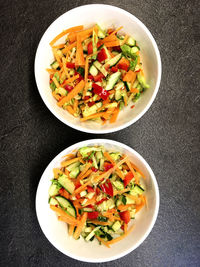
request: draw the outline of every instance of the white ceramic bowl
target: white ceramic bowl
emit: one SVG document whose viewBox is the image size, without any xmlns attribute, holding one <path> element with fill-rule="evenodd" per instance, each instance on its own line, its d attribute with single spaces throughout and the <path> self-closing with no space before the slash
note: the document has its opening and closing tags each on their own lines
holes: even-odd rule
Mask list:
<svg viewBox="0 0 200 267">
<path fill-rule="evenodd" d="M 104 139 L 94 139 L 80 142 L 67 148 L 55 157 L 47 167 L 42 176 L 38 186 L 36 197 L 36 211 L 38 220 L 42 230 L 46 237 L 56 248 L 66 255 L 78 260 L 88 262 L 104 262 L 117 259 L 129 253 L 135 249 L 146 239 L 153 227 L 157 217 L 159 206 L 159 192 L 156 179 L 151 169 L 145 160 L 133 149 L 121 143 L 115 141 Z M 63 156 L 83 146 L 90 146 L 92 145 L 103 145 L 109 150 L 119 151 L 129 156 L 132 161 L 140 168 L 146 177 L 145 181 L 146 195 L 148 205 L 141 210 L 136 216 L 135 220 L 130 224 L 135 224 L 134 230 L 124 239 L 108 248 L 102 245 L 100 246 L 96 240 L 86 243 L 83 239 L 75 240 L 72 237 L 68 236 L 68 230 L 67 226 L 64 222 L 58 221 L 57 216 L 50 208 L 48 202 L 48 192 L 53 176 L 53 168 L 58 167 L 61 161 Z"/>
<path fill-rule="evenodd" d="M 46 105 L 55 116 L 64 123 L 78 130 L 91 133 L 106 133 L 118 131 L 129 126 L 138 120 L 149 108 L 154 100 L 159 88 L 161 77 L 161 61 L 159 51 L 155 41 L 151 34 L 144 24 L 141 21 L 131 14 L 119 8 L 113 6 L 98 4 L 94 4 L 77 7 L 65 13 L 53 22 L 45 32 L 40 42 L 36 53 L 35 64 L 35 76 L 37 85 L 41 96 Z M 113 25 L 116 27 L 122 26 L 124 27 L 122 32 L 132 35 L 137 41 L 141 49 L 142 60 L 147 81 L 150 85 L 150 89 L 147 90 L 136 104 L 134 110 L 128 107 L 122 112 L 120 112 L 117 121 L 113 124 L 109 124 L 101 125 L 91 121 L 82 123 L 78 118 L 75 118 L 66 111 L 60 108 L 56 105 L 56 101 L 52 96 L 49 86 L 49 75 L 46 70 L 53 61 L 53 55 L 49 43 L 55 36 L 67 28 L 78 25 L 83 25 L 87 28 L 95 24 L 93 23 L 98 23 L 107 29 Z M 61 38 L 60 42 L 64 40 Z"/>
</svg>

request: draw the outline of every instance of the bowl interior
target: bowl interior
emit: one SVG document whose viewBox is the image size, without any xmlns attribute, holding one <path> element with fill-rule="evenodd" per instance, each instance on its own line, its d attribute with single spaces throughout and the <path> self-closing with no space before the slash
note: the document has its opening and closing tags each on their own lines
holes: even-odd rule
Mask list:
<svg viewBox="0 0 200 267">
<path fill-rule="evenodd" d="M 64 150 L 50 163 L 43 174 L 38 187 L 36 198 L 36 210 L 38 219 L 41 227 L 48 240 L 58 249 L 65 254 L 76 259 L 89 262 L 102 262 L 116 259 L 128 253 L 140 245 L 150 232 L 156 219 L 158 210 L 159 198 L 157 184 L 155 177 L 149 166 L 139 154 L 130 148 L 120 143 L 108 140 L 104 140 L 91 140 L 82 142 Z M 78 242 L 68 235 L 68 230 L 67 225 L 63 222 L 58 221 L 56 214 L 49 208 L 48 199 L 48 190 L 51 183 L 50 181 L 53 177 L 52 168 L 59 166 L 63 156 L 83 146 L 89 145 L 104 145 L 108 150 L 119 151 L 128 155 L 133 162 L 143 171 L 146 177 L 144 183 L 148 205 L 141 210 L 136 216 L 135 220 L 130 223 L 135 225 L 133 232 L 120 242 L 113 245 L 110 249 L 98 244 L 98 242 L 94 240 L 93 242 L 86 242 L 80 238 Z"/>
<path fill-rule="evenodd" d="M 43 36 L 37 50 L 35 64 L 35 75 L 39 91 L 44 101 L 53 114 L 63 122 L 76 129 L 93 133 L 101 133 L 110 132 L 124 128 L 137 120 L 144 114 L 151 104 L 157 92 L 160 80 L 160 73 L 161 69 L 160 64 L 160 58 L 156 43 L 147 29 L 139 20 L 129 13 L 113 6 L 101 5 L 89 5 L 76 8 L 64 14 L 52 23 Z M 144 67 L 145 75 L 150 87 L 137 102 L 134 109 L 128 107 L 120 113 L 117 121 L 113 124 L 109 124 L 101 125 L 91 121 L 83 123 L 80 123 L 79 119 L 72 116 L 67 112 L 57 106 L 56 101 L 52 96 L 49 86 L 49 75 L 45 69 L 49 67 L 53 60 L 53 55 L 49 43 L 55 36 L 65 29 L 77 25 L 83 25 L 87 28 L 95 24 L 93 23 L 97 23 L 106 28 L 123 26 L 122 33 L 127 33 L 133 36 L 137 41 L 141 49 L 141 59 Z M 58 44 L 64 40 L 64 38 L 57 42 Z"/>
</svg>

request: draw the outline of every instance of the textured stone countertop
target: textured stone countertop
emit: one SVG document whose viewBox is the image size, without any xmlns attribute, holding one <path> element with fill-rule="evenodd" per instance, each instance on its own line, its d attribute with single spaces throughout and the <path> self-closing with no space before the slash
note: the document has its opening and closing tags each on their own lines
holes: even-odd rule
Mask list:
<svg viewBox="0 0 200 267">
<path fill-rule="evenodd" d="M 200 6 L 198 0 L 187 1 L 183 0 L 166 1 L 162 0 L 146 0 L 100 1 L 104 3 L 113 5 L 123 8 L 136 16 L 149 28 L 157 43 L 161 54 L 163 71 L 160 89 L 156 98 L 150 109 L 138 122 L 126 129 L 113 134 L 95 135 L 81 133 L 66 126 L 54 117 L 45 106 L 39 95 L 34 78 L 34 57 L 39 40 L 46 29 L 56 18 L 68 10 L 81 5 L 91 3 L 98 3 L 98 1 L 77 0 L 73 1 L 25 1 L 21 0 L 15 1 L 8 0 L 0 2 L 1 38 L 0 48 L 1 58 L 1 89 L 0 146 L 1 156 L 0 160 L 1 180 L 0 190 L 1 206 L 1 235 L 0 266 L 95 266 L 91 264 L 79 262 L 65 256 L 53 247 L 42 233 L 37 220 L 35 210 L 35 196 L 38 183 L 42 173 L 50 161 L 61 151 L 73 143 L 91 138 L 108 138 L 120 141 L 132 147 L 144 157 L 152 168 L 157 178 L 161 197 L 159 214 L 154 228 L 143 244 L 133 252 L 126 256 L 113 262 L 95 265 L 106 266 L 200 266 L 200 134 Z"/>
</svg>

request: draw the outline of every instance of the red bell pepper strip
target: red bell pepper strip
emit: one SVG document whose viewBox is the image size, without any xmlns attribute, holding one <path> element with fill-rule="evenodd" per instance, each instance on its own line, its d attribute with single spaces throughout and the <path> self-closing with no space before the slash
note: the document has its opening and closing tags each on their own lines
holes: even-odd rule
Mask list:
<svg viewBox="0 0 200 267">
<path fill-rule="evenodd" d="M 102 78 L 105 76 L 101 73 L 100 73 L 95 76 L 93 76 L 93 79 L 95 82 L 102 81 Z"/>
<path fill-rule="evenodd" d="M 68 92 L 72 91 L 74 87 L 69 85 L 66 85 L 65 88 L 65 90 L 69 91 Z"/>
<path fill-rule="evenodd" d="M 113 168 L 113 165 L 107 162 L 105 162 L 104 165 L 104 170 L 107 171 L 112 168 Z"/>
<path fill-rule="evenodd" d="M 99 213 L 96 211 L 92 212 L 88 212 L 87 218 L 90 219 L 94 219 L 98 218 Z"/>
<path fill-rule="evenodd" d="M 114 66 L 111 68 L 112 73 L 113 72 L 117 72 L 118 70 L 118 68 Z"/>
<path fill-rule="evenodd" d="M 99 205 L 108 199 L 106 198 L 101 199 L 100 201 L 96 202 L 96 205 Z"/>
<path fill-rule="evenodd" d="M 130 214 L 129 210 L 125 211 L 119 213 L 121 220 L 123 220 L 127 225 L 129 223 L 130 219 Z"/>
<path fill-rule="evenodd" d="M 90 169 L 94 172 L 97 172 L 99 170 L 97 168 L 93 167 Z"/>
<path fill-rule="evenodd" d="M 87 48 L 88 52 L 88 55 L 93 53 L 93 45 L 91 41 L 90 44 L 89 42 Z"/>
<path fill-rule="evenodd" d="M 95 103 L 93 100 L 92 102 L 88 102 L 88 106 L 90 107 L 94 105 Z"/>
<path fill-rule="evenodd" d="M 105 61 L 103 60 L 107 59 L 107 55 L 105 50 L 103 47 L 98 54 L 97 56 L 97 60 L 100 62 Z"/>
<path fill-rule="evenodd" d="M 133 172 L 128 172 L 125 177 L 123 181 L 124 183 L 124 187 L 126 187 L 133 178 L 135 176 L 131 173 Z"/>
<path fill-rule="evenodd" d="M 87 187 L 87 191 L 90 192 L 95 192 L 93 188 L 94 187 L 88 186 Z"/>
<path fill-rule="evenodd" d="M 123 63 L 120 63 L 117 65 L 118 69 L 122 69 L 123 70 L 128 71 L 129 66 L 127 64 Z"/>
<path fill-rule="evenodd" d="M 111 196 L 112 198 L 113 196 L 113 187 L 110 181 L 107 181 L 107 182 L 103 184 L 100 186 L 103 192 Z"/>
<path fill-rule="evenodd" d="M 104 100 L 106 100 L 108 98 L 109 94 L 109 92 L 108 91 L 104 89 L 100 86 L 94 83 L 93 82 L 92 88 L 93 86 L 93 92 L 98 95 Z"/>
<path fill-rule="evenodd" d="M 93 209 L 94 207 L 94 205 L 90 205 L 92 204 L 88 205 L 85 207 Z"/>
<path fill-rule="evenodd" d="M 69 62 L 66 63 L 67 68 L 73 68 L 71 69 L 75 68 L 75 63 Z"/>
<path fill-rule="evenodd" d="M 94 79 L 93 75 L 90 75 L 89 73 L 88 78 L 89 79 L 94 80 Z"/>
</svg>

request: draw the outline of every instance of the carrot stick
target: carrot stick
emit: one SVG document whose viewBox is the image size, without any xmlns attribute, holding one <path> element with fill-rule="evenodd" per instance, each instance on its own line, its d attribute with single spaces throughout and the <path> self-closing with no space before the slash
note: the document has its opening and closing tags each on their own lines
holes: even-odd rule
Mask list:
<svg viewBox="0 0 200 267">
<path fill-rule="evenodd" d="M 124 234 L 127 234 L 127 225 L 128 224 L 124 223 Z"/>
<path fill-rule="evenodd" d="M 62 209 L 52 205 L 50 205 L 50 208 L 57 213 L 62 217 L 66 218 L 66 220 L 70 220 L 68 221 L 72 222 L 77 225 L 79 222 L 78 220 L 77 220 L 73 217 L 69 215 L 64 211 Z"/>
<path fill-rule="evenodd" d="M 52 47 L 54 43 L 62 37 L 68 33 L 82 30 L 83 29 L 83 25 L 78 26 L 72 27 L 70 28 L 65 30 L 56 36 L 50 43 L 50 44 Z"/>
<path fill-rule="evenodd" d="M 118 242 L 125 238 L 128 234 L 132 232 L 134 228 L 134 224 L 132 227 L 129 228 L 131 229 L 127 230 L 127 232 L 123 234 L 123 235 L 112 240 L 106 242 L 108 246 L 109 245 L 110 245 Z"/>
<path fill-rule="evenodd" d="M 111 34 L 112 35 L 110 35 L 106 37 L 102 40 L 102 43 L 106 43 L 111 42 L 119 40 L 118 39 L 116 36 Z"/>
<path fill-rule="evenodd" d="M 87 172 L 91 166 L 92 164 L 89 162 L 88 162 L 84 169 L 82 171 L 77 177 L 77 180 L 80 180 Z"/>
<path fill-rule="evenodd" d="M 79 35 L 77 35 L 77 45 L 76 54 L 75 65 L 80 66 L 81 66 L 85 65 L 85 61 L 84 57 L 82 44 L 81 40 L 81 36 Z"/>
<path fill-rule="evenodd" d="M 62 98 L 61 96 L 55 93 L 55 91 L 53 91 L 52 94 L 54 98 L 58 101 Z"/>
<path fill-rule="evenodd" d="M 104 156 L 113 164 L 114 167 L 116 165 L 115 161 L 114 161 L 108 152 L 104 152 Z M 121 179 L 124 179 L 124 175 L 118 167 L 116 170 L 116 171 L 118 175 Z"/>
<path fill-rule="evenodd" d="M 76 226 L 78 224 L 76 223 L 75 223 L 67 218 L 63 216 L 58 216 L 58 220 L 61 221 L 68 223 L 70 225 Z"/>
<path fill-rule="evenodd" d="M 96 235 L 95 236 L 98 240 L 100 242 L 107 247 L 110 248 L 109 244 L 107 244 L 107 242 L 103 240 L 103 239 Z"/>
<path fill-rule="evenodd" d="M 73 90 L 68 93 L 68 95 L 63 98 L 63 99 L 58 102 L 57 101 L 57 105 L 60 107 L 62 106 L 67 102 L 68 102 L 73 98 L 83 89 L 84 85 L 85 84 L 83 80 L 81 80 L 75 87 Z"/>
<path fill-rule="evenodd" d="M 126 44 L 125 43 L 127 40 L 129 36 L 127 35 L 125 35 L 125 36 L 120 45 Z"/>
<path fill-rule="evenodd" d="M 114 197 L 116 195 L 120 195 L 126 192 L 130 191 L 130 189 L 123 189 L 125 190 L 115 191 L 114 192 Z"/>
<path fill-rule="evenodd" d="M 74 110 L 72 106 L 70 105 L 68 105 L 63 108 L 68 111 L 70 114 L 74 116 Z"/>
<path fill-rule="evenodd" d="M 64 189 L 64 191 L 62 188 L 60 191 L 59 189 L 59 194 L 67 199 L 69 199 L 70 196 L 68 192 Z"/>
<path fill-rule="evenodd" d="M 71 83 L 75 81 L 75 80 L 79 78 L 79 74 L 76 75 L 66 80 L 65 81 L 62 85 L 62 87 L 69 83 Z"/>
<path fill-rule="evenodd" d="M 89 36 L 92 34 L 93 30 L 96 30 L 97 28 L 96 24 L 94 27 L 81 31 L 78 35 L 85 39 L 87 39 L 83 37 L 90 35 Z"/>
<path fill-rule="evenodd" d="M 89 58 L 87 55 L 85 65 L 85 75 L 84 80 L 85 78 L 85 84 L 86 84 L 88 77 L 88 72 L 89 62 Z"/>
<path fill-rule="evenodd" d="M 75 231 L 74 236 L 75 239 L 78 239 L 82 230 L 83 227 L 87 219 L 87 212 L 83 214 L 81 218 L 80 222 Z"/>
<path fill-rule="evenodd" d="M 65 167 L 80 160 L 80 158 L 78 157 L 76 158 L 75 158 L 65 161 L 64 160 L 61 164 L 62 167 Z"/>
<path fill-rule="evenodd" d="M 95 195 L 92 199 L 88 199 L 87 202 L 82 206 L 84 207 L 90 205 L 94 205 L 96 201 L 96 197 Z M 84 201 L 84 200 L 83 199 L 83 201 Z"/>
<path fill-rule="evenodd" d="M 69 170 L 68 172 L 67 168 L 65 168 L 65 175 L 69 176 Z"/>
<path fill-rule="evenodd" d="M 131 162 L 132 167 L 139 173 L 140 173 L 143 178 L 145 179 L 146 178 L 143 172 L 135 165 Z"/>
<path fill-rule="evenodd" d="M 74 229 L 75 227 L 73 225 L 69 225 L 69 230 L 68 233 L 70 237 L 73 233 L 74 231 Z"/>
<path fill-rule="evenodd" d="M 116 29 L 116 30 L 111 33 L 111 35 L 114 35 L 124 27 L 122 26 L 120 26 L 120 27 Z"/>
<path fill-rule="evenodd" d="M 72 153 L 68 154 L 62 157 L 66 157 L 71 159 L 74 158 L 75 158 L 75 154 Z"/>
<path fill-rule="evenodd" d="M 75 190 L 73 195 L 76 194 L 77 194 L 84 190 L 86 186 L 91 184 L 91 180 L 90 180 Z"/>
<path fill-rule="evenodd" d="M 106 47 L 109 47 L 120 46 L 120 41 L 116 40 L 118 41 L 106 42 L 104 43 Z"/>
<path fill-rule="evenodd" d="M 80 121 L 83 121 L 81 122 L 85 121 L 99 117 L 101 117 L 107 113 L 105 112 L 98 112 L 100 113 L 96 113 L 88 116 L 80 119 Z"/>
<path fill-rule="evenodd" d="M 119 111 L 119 107 L 117 107 L 113 113 L 113 114 L 110 120 L 110 123 L 114 123 L 116 120 L 118 116 L 120 109 Z"/>
<path fill-rule="evenodd" d="M 68 70 L 66 66 L 66 58 L 64 57 L 62 57 L 63 67 L 65 73 L 67 77 L 68 79 L 69 77 L 69 75 Z"/>
<path fill-rule="evenodd" d="M 65 48 L 61 51 L 65 54 L 71 50 L 72 48 L 76 47 L 77 43 L 78 42 L 75 42 L 71 44 L 65 47 Z"/>
<path fill-rule="evenodd" d="M 118 208 L 118 210 L 123 211 L 127 210 L 128 208 L 133 206 L 136 204 L 129 204 L 125 205 L 120 205 L 116 208 Z"/>
<path fill-rule="evenodd" d="M 130 82 L 134 82 L 136 78 L 136 73 L 131 70 L 129 70 L 125 75 L 123 78 L 123 81 Z"/>
</svg>

